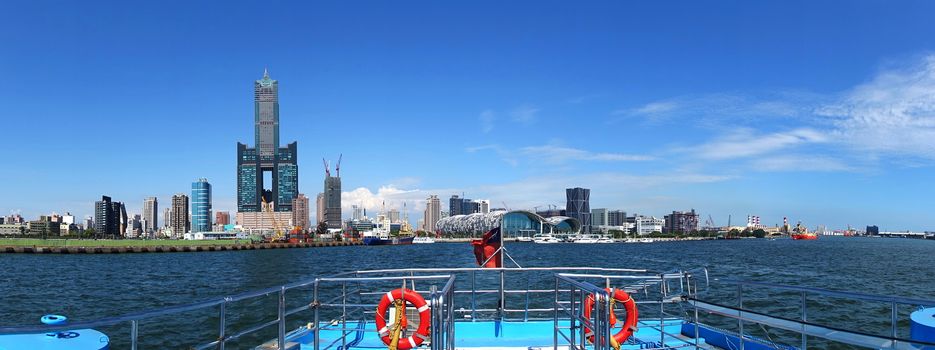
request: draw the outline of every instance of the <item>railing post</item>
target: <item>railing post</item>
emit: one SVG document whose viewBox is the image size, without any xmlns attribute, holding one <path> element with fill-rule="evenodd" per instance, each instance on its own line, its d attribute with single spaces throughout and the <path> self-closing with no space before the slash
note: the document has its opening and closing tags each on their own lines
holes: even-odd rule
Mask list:
<svg viewBox="0 0 935 350">
<path fill-rule="evenodd" d="M 743 285 L 738 283 L 738 288 L 737 292 L 738 298 L 738 316 L 739 334 L 740 350 L 744 350 L 745 348 L 744 334 L 743 319 Z"/>
<path fill-rule="evenodd" d="M 570 304 L 569 302 L 570 312 L 570 327 L 569 329 L 571 346 L 577 346 L 576 337 L 578 331 L 576 325 L 578 322 L 575 303 L 576 299 L 575 286 L 570 284 L 569 285 L 569 296 Z"/>
<path fill-rule="evenodd" d="M 278 321 L 279 325 L 278 334 L 278 342 L 279 350 L 285 350 L 285 286 L 282 286 L 280 291 L 279 298 L 278 313 L 279 317 Z"/>
<path fill-rule="evenodd" d="M 892 346 L 895 350 L 897 342 L 896 340 L 897 338 L 897 327 L 898 309 L 898 305 L 894 300 L 891 304 L 891 330 Z"/>
<path fill-rule="evenodd" d="M 471 319 L 473 323 L 476 318 L 476 311 L 477 307 L 476 302 L 476 270 L 471 270 Z"/>
<path fill-rule="evenodd" d="M 807 340 L 806 327 L 805 322 L 807 322 L 807 305 L 806 292 L 802 291 L 801 294 L 801 310 L 802 314 L 801 319 L 802 323 L 801 330 L 801 349 L 807 349 Z"/>
<path fill-rule="evenodd" d="M 558 346 L 559 316 L 559 280 L 558 276 L 555 276 L 555 285 L 554 302 L 553 306 L 554 310 L 553 315 L 553 350 L 558 350 Z"/>
<path fill-rule="evenodd" d="M 220 304 L 219 317 L 219 331 L 218 344 L 217 348 L 220 350 L 225 350 L 226 341 L 225 336 L 226 338 L 226 307 L 227 301 L 225 301 Z"/>
<path fill-rule="evenodd" d="M 346 321 L 347 315 L 347 295 L 346 291 L 347 281 L 342 282 L 342 314 L 341 318 L 342 330 L 342 349 L 347 349 L 346 335 L 347 327 Z"/>
<path fill-rule="evenodd" d="M 131 323 L 131 349 L 133 350 L 137 350 L 138 342 L 138 320 L 132 320 Z"/>
<path fill-rule="evenodd" d="M 318 350 L 320 347 L 320 329 L 319 310 L 320 308 L 318 300 L 319 298 L 319 281 L 317 278 L 314 283 L 313 294 L 313 300 L 312 305 L 314 308 L 314 318 L 313 316 L 314 324 L 314 350 Z"/>
<path fill-rule="evenodd" d="M 499 310 L 499 320 L 502 322 L 505 317 L 505 306 L 506 302 L 505 297 L 506 296 L 505 291 L 505 272 L 501 266 L 500 273 L 500 282 L 499 293 L 500 299 L 498 308 Z"/>
<path fill-rule="evenodd" d="M 439 307 L 439 298 L 437 294 L 437 288 L 434 284 L 430 286 L 429 296 L 430 308 L 430 318 L 431 322 L 430 327 L 430 333 L 431 349 L 440 349 L 442 344 L 440 336 L 441 336 L 440 328 L 441 316 L 440 318 L 441 307 Z M 346 346 L 341 348 L 346 350 Z"/>
</svg>

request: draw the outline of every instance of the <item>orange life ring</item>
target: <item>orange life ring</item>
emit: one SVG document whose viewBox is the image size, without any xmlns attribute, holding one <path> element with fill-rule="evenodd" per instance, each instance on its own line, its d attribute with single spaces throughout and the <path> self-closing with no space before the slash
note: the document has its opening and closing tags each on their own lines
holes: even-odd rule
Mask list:
<svg viewBox="0 0 935 350">
<path fill-rule="evenodd" d="M 618 344 L 623 344 L 636 330 L 638 319 L 638 311 L 636 303 L 627 293 L 620 289 L 615 289 L 607 288 L 604 290 L 613 295 L 613 299 L 624 304 L 627 314 L 626 321 L 620 331 L 613 336 Z M 595 300 L 595 294 L 592 293 L 585 299 L 583 312 L 585 318 L 590 319 Z M 594 333 L 590 328 L 585 327 L 585 334 L 588 340 L 593 343 Z M 616 315 L 611 310 L 610 317 L 610 324 L 612 329 L 616 325 L 617 321 Z"/>
<path fill-rule="evenodd" d="M 417 308 L 420 320 L 418 328 L 414 334 L 406 338 L 400 338 L 397 347 L 400 350 L 405 350 L 416 348 L 429 338 L 430 314 L 430 308 L 424 298 L 415 291 L 408 289 L 396 289 L 385 294 L 381 299 L 377 307 L 375 319 L 376 327 L 383 342 L 389 346 L 392 341 L 390 331 L 392 330 L 387 326 L 385 316 L 388 309 L 394 302 L 403 299 Z M 402 327 L 406 327 L 407 321 L 404 311 L 400 323 Z M 402 309 L 405 310 L 405 302 Z"/>
</svg>

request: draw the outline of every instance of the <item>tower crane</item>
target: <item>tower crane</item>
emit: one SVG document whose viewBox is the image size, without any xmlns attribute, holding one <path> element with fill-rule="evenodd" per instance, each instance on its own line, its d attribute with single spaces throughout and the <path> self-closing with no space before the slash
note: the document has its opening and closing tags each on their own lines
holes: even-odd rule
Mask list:
<svg viewBox="0 0 935 350">
<path fill-rule="evenodd" d="M 343 153 L 339 155 L 339 160 L 337 161 L 335 171 L 336 169 L 336 176 L 339 177 L 340 177 L 340 169 L 341 161 L 343 157 Z"/>
</svg>

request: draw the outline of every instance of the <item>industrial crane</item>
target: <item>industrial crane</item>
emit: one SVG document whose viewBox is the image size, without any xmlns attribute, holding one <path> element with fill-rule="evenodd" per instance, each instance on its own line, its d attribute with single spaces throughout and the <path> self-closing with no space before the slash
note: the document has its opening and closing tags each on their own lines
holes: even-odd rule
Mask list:
<svg viewBox="0 0 935 350">
<path fill-rule="evenodd" d="M 279 223 L 274 214 L 272 206 L 266 201 L 265 196 L 260 196 L 263 204 L 263 211 L 266 212 L 269 217 L 274 224 L 275 234 L 272 239 L 274 241 L 279 241 L 283 239 L 283 232 L 282 227 Z"/>
</svg>

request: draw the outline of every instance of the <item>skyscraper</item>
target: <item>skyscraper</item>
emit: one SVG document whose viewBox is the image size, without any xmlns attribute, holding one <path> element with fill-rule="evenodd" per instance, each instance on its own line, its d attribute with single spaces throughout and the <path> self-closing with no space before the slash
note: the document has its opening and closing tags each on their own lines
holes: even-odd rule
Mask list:
<svg viewBox="0 0 935 350">
<path fill-rule="evenodd" d="M 204 177 L 192 183 L 191 196 L 191 212 L 192 216 L 191 229 L 192 232 L 210 232 L 212 229 L 212 200 L 211 185 Z"/>
<path fill-rule="evenodd" d="M 324 186 L 324 205 L 325 203 L 324 214 L 325 220 L 329 228 L 334 229 L 338 229 L 342 227 L 341 216 L 341 178 L 338 176 L 331 176 L 329 172 L 325 177 Z"/>
<path fill-rule="evenodd" d="M 462 211 L 462 207 L 463 201 L 458 195 L 452 195 L 449 201 L 449 215 L 452 216 L 461 215 Z"/>
<path fill-rule="evenodd" d="M 101 201 L 95 201 L 95 210 L 94 229 L 98 237 L 113 237 L 117 235 L 119 228 L 119 210 L 115 210 L 114 202 L 113 202 L 110 196 L 102 196 Z"/>
<path fill-rule="evenodd" d="M 575 188 L 566 188 L 566 216 L 577 219 L 581 224 L 582 232 L 588 233 L 591 232 L 591 216 L 589 203 L 590 189 L 577 187 Z"/>
<path fill-rule="evenodd" d="M 292 220 L 293 226 L 298 226 L 304 229 L 309 229 L 309 201 L 307 197 L 303 194 L 299 194 L 293 199 L 292 208 Z"/>
<path fill-rule="evenodd" d="M 144 200 L 142 218 L 145 223 L 145 227 L 143 229 L 144 232 L 149 233 L 154 232 L 158 227 L 158 221 L 157 217 L 158 213 L 158 202 L 156 197 L 149 197 Z"/>
<path fill-rule="evenodd" d="M 436 225 L 437 221 L 441 219 L 441 212 L 440 201 L 437 195 L 430 195 L 426 200 L 426 208 L 424 213 L 423 224 L 423 229 L 430 232 L 436 232 Z"/>
<path fill-rule="evenodd" d="M 189 209 L 189 198 L 184 194 L 177 194 L 172 196 L 171 218 L 170 227 L 174 236 L 178 238 L 189 231 L 190 224 L 188 219 Z"/>
<path fill-rule="evenodd" d="M 297 143 L 293 142 L 283 148 L 279 148 L 279 116 L 278 81 L 270 79 L 268 72 L 264 71 L 263 79 L 255 81 L 254 90 L 255 148 L 250 148 L 241 143 L 237 144 L 237 156 L 238 172 L 237 176 L 238 214 L 238 222 L 248 228 L 272 228 L 272 223 L 262 218 L 268 214 L 262 214 L 263 202 L 272 203 L 274 214 L 279 221 L 287 221 L 291 215 L 293 200 L 298 193 L 297 154 Z"/>
<path fill-rule="evenodd" d="M 325 198 L 324 193 L 318 193 L 316 201 L 316 223 L 320 223 L 325 221 Z"/>
<path fill-rule="evenodd" d="M 164 208 L 163 213 L 163 221 L 164 223 L 163 227 L 165 228 L 169 228 L 171 224 L 171 206 L 169 207 Z"/>
<path fill-rule="evenodd" d="M 117 234 L 119 235 L 123 234 L 127 231 L 129 224 L 128 218 L 125 205 L 121 202 L 112 202 L 114 212 L 118 221 L 118 229 Z"/>
</svg>

